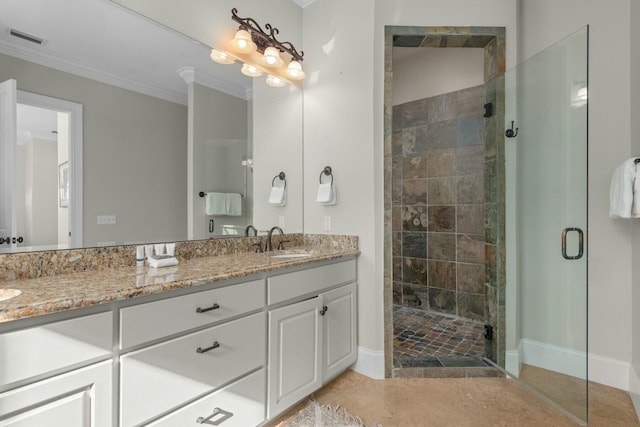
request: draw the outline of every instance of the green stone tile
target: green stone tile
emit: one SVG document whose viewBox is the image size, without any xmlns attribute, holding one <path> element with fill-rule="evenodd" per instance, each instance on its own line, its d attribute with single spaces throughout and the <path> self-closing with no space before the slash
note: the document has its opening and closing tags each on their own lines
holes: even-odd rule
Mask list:
<svg viewBox="0 0 640 427">
<path fill-rule="evenodd" d="M 396 47 L 419 47 L 421 46 L 425 36 L 421 35 L 394 35 L 393 46 Z"/>
<path fill-rule="evenodd" d="M 492 35 L 496 36 L 499 35 L 503 35 L 507 32 L 506 31 L 505 27 L 476 27 L 472 26 L 470 29 L 470 34 L 475 35 Z"/>
<path fill-rule="evenodd" d="M 462 47 L 475 48 L 484 48 L 487 44 L 493 40 L 495 36 L 491 35 L 469 35 L 465 41 Z"/>
<path fill-rule="evenodd" d="M 430 35 L 426 37 L 425 37 L 422 43 L 421 47 L 426 47 L 437 48 L 441 47 L 443 38 L 443 36 L 437 35 Z"/>
<path fill-rule="evenodd" d="M 489 244 L 495 245 L 498 239 L 497 212 L 497 203 L 484 203 L 484 230 L 485 242 Z"/>
<path fill-rule="evenodd" d="M 428 27 L 418 26 L 385 26 L 385 34 L 394 35 L 425 35 L 429 32 L 427 31 Z"/>
<path fill-rule="evenodd" d="M 471 27 L 437 26 L 430 27 L 426 27 L 427 31 L 426 31 L 429 36 L 434 34 L 441 35 L 470 35 L 471 31 Z"/>
<path fill-rule="evenodd" d="M 448 35 L 444 37 L 443 36 L 440 47 L 446 48 L 444 47 L 453 48 L 460 47 L 464 47 L 466 43 L 469 36 L 465 35 Z"/>
</svg>

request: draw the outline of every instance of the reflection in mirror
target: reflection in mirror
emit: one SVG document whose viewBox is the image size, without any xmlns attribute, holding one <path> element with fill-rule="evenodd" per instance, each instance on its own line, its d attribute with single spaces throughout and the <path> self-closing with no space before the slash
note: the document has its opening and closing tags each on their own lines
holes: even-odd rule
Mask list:
<svg viewBox="0 0 640 427">
<path fill-rule="evenodd" d="M 266 205 L 267 194 L 254 194 L 253 181 L 259 176 L 241 163 L 249 158 L 262 165 L 266 175 L 277 169 L 299 170 L 301 166 L 301 106 L 286 120 L 296 123 L 292 132 L 283 125 L 277 131 L 293 144 L 278 155 L 264 142 L 262 152 L 271 153 L 263 162 L 254 155 L 253 146 L 261 140 L 253 137 L 254 120 L 269 122 L 278 119 L 265 110 L 254 110 L 251 95 L 252 80 L 239 72 L 239 66 L 222 66 L 209 60 L 211 45 L 179 33 L 106 0 L 10 0 L 4 3 L 0 23 L 0 82 L 15 78 L 18 90 L 74 102 L 83 107 L 83 161 L 81 203 L 78 207 L 81 227 L 76 233 L 71 227 L 70 247 L 78 247 L 208 238 L 237 233 L 244 225 L 261 222 L 254 214 L 256 204 Z M 199 191 L 241 194 L 241 215 L 206 216 L 204 199 L 198 196 Z M 260 229 L 275 225 L 274 220 L 286 221 L 286 232 L 302 232 L 302 195 L 292 194 L 287 209 L 273 212 Z M 4 251 L 48 250 L 49 245 L 17 245 Z M 43 40 L 41 44 L 10 35 L 11 28 Z M 227 18 L 233 5 L 223 1 L 218 14 Z M 58 178 L 56 170 L 55 183 L 55 210 L 60 211 Z M 74 186 L 71 178 L 69 209 L 74 205 Z M 206 103 L 208 110 L 197 111 L 197 103 Z M 196 6 L 188 10 L 194 17 L 200 13 Z M 57 227 L 55 235 L 64 234 L 64 227 Z M 52 221 L 46 231 L 54 235 Z M 226 158 L 222 153 L 233 153 L 233 158 Z M 292 178 L 301 185 L 301 175 Z M 245 7 L 250 8 L 251 1 L 245 1 Z M 56 222 L 65 222 L 59 214 Z M 222 181 L 233 184 L 226 188 Z M 296 35 L 302 31 L 294 27 Z"/>
</svg>

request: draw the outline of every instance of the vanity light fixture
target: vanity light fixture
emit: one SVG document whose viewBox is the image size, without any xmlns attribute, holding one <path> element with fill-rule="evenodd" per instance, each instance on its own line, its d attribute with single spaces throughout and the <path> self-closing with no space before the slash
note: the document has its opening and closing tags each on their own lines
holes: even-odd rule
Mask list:
<svg viewBox="0 0 640 427">
<path fill-rule="evenodd" d="M 268 75 L 266 79 L 266 84 L 272 87 L 283 87 L 286 85 L 286 81 L 280 78 L 273 75 Z"/>
<path fill-rule="evenodd" d="M 230 64 L 238 60 L 244 63 L 240 72 L 252 78 L 267 73 L 267 84 L 273 87 L 283 87 L 289 82 L 302 80 L 305 76 L 302 66 L 304 52 L 298 52 L 291 42 L 281 42 L 275 37 L 280 31 L 267 23 L 265 27 L 266 31 L 252 18 L 242 18 L 237 15 L 237 8 L 232 8 L 232 20 L 240 24 L 234 38 L 228 42 L 227 50 L 219 48 L 213 49 L 211 53 L 211 59 L 222 64 Z M 281 54 L 289 57 L 287 65 Z"/>
</svg>

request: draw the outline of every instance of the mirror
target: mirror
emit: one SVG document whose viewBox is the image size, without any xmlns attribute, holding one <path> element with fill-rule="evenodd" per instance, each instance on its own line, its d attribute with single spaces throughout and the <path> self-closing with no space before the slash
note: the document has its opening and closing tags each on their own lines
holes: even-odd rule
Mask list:
<svg viewBox="0 0 640 427">
<path fill-rule="evenodd" d="M 154 11 L 167 11 L 166 2 L 132 2 L 145 17 L 108 0 L 11 0 L 4 3 L 0 24 L 0 83 L 15 78 L 18 90 L 82 105 L 81 193 L 74 194 L 73 163 L 69 162 L 68 201 L 53 197 L 55 210 L 73 209 L 74 202 L 81 199 L 82 242 L 68 247 L 86 247 L 207 238 L 242 234 L 249 222 L 262 231 L 279 224 L 289 233 L 302 232 L 302 91 L 294 87 L 274 88 L 240 74 L 240 64 L 224 66 L 210 61 L 209 54 L 215 39 L 233 31 L 236 24 L 229 17 L 233 6 L 262 22 L 280 23 L 281 34 L 299 45 L 301 36 L 301 8 L 289 0 L 275 2 L 274 16 L 260 16 L 265 8 L 259 0 L 235 2 L 196 2 L 177 17 L 193 24 L 185 28 L 154 15 Z M 206 198 L 199 197 L 200 192 L 234 193 L 241 196 L 241 215 L 206 215 Z M 287 172 L 287 206 L 275 206 L 267 204 L 272 178 L 281 171 Z M 0 246 L 0 251 L 19 252 L 52 248 L 44 245 L 25 245 Z M 40 45 L 10 34 L 11 28 L 44 41 Z M 54 165 L 51 179 L 59 184 L 59 165 Z M 61 191 L 57 183 L 51 190 Z"/>
</svg>

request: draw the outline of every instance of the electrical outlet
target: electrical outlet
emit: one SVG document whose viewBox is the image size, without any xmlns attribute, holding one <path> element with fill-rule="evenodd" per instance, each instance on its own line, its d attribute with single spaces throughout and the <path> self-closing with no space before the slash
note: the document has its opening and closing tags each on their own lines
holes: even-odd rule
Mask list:
<svg viewBox="0 0 640 427">
<path fill-rule="evenodd" d="M 116 224 L 116 216 L 114 215 L 98 215 L 97 218 L 97 224 L 100 225 L 112 225 Z"/>
<path fill-rule="evenodd" d="M 283 229 L 285 228 L 285 216 L 281 215 L 278 220 L 278 226 Z"/>
<path fill-rule="evenodd" d="M 324 230 L 326 231 L 330 231 L 332 227 L 332 223 L 331 216 L 324 216 Z"/>
</svg>

